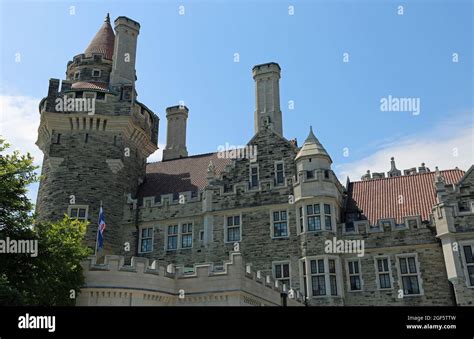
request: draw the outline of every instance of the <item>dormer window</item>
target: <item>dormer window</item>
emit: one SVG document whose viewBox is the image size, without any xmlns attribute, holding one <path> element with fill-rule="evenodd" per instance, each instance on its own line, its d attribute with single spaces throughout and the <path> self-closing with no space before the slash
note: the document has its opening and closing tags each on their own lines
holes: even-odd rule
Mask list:
<svg viewBox="0 0 474 339">
<path fill-rule="evenodd" d="M 94 69 L 92 72 L 92 77 L 100 77 L 101 75 L 101 70 L 98 69 Z"/>
</svg>

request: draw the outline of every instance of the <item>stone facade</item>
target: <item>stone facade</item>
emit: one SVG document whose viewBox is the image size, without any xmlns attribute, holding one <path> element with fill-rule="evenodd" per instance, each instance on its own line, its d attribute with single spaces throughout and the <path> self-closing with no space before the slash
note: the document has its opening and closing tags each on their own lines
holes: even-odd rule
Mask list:
<svg viewBox="0 0 474 339">
<path fill-rule="evenodd" d="M 434 222 L 436 226 L 437 238 L 441 239 L 444 256 L 446 264 L 447 276 L 454 289 L 457 305 L 474 305 L 474 261 L 472 257 L 474 250 L 474 239 L 472 235 L 474 231 L 474 167 L 471 167 L 456 185 L 447 185 L 442 175 L 438 173 L 436 180 L 437 203 L 433 208 Z"/>
<path fill-rule="evenodd" d="M 245 147 L 226 154 L 214 153 L 188 156 L 186 145 L 187 107 L 176 106 L 167 108 L 168 127 L 167 144 L 162 162 L 146 164 L 146 158 L 157 149 L 158 117 L 136 99 L 134 68 L 138 23 L 121 16 L 117 21 L 115 38 L 108 19 L 87 50 L 96 52 L 77 56 L 68 65 L 68 78 L 62 82 L 52 78 L 47 96 L 40 104 L 41 121 L 37 144 L 45 154 L 37 207 L 40 219 L 57 219 L 67 212 L 78 218 L 77 207 L 86 209 L 84 218 L 92 222 L 85 240 L 94 247 L 99 207 L 102 201 L 106 218 L 105 253 L 124 256 L 105 256 L 105 264 L 97 264 L 95 257 L 86 266 L 86 283 L 78 305 L 279 305 L 282 289 L 311 305 L 473 305 L 474 202 L 474 181 L 472 168 L 466 173 L 457 169 L 432 173 L 423 165 L 403 172 L 397 169 L 392 157 L 389 173 L 368 173 L 359 181 L 341 184 L 332 169 L 332 159 L 312 130 L 301 147 L 284 137 L 279 100 L 280 66 L 274 62 L 253 67 L 256 92 L 255 134 Z M 96 100 L 95 114 L 57 111 L 53 103 L 63 96 L 82 97 L 90 93 Z M 131 52 L 133 63 L 121 63 L 116 56 Z M 261 287 L 262 279 L 280 287 L 279 291 Z M 181 300 L 177 296 L 182 288 L 190 298 Z M 96 67 L 102 70 L 100 79 L 92 79 Z M 249 280 L 249 271 L 259 276 Z M 112 41 L 115 45 L 113 54 L 109 49 Z M 232 285 L 233 292 L 221 290 Z"/>
</svg>

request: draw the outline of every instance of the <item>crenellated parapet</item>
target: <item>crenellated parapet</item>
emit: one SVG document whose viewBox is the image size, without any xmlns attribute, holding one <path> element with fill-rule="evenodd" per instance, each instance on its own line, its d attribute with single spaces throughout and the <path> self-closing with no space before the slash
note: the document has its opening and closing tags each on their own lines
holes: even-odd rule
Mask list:
<svg viewBox="0 0 474 339">
<path fill-rule="evenodd" d="M 167 266 L 159 266 L 156 261 L 150 261 L 145 258 L 132 257 L 130 264 L 125 264 L 125 258 L 121 256 L 107 255 L 101 263 L 96 262 L 96 257 L 91 257 L 83 263 L 85 278 L 86 282 L 77 301 L 78 306 L 92 305 L 97 306 L 153 306 L 226 305 L 233 306 L 244 305 L 273 306 L 281 305 L 282 292 L 288 296 L 288 306 L 295 306 L 301 305 L 302 297 L 299 291 L 288 290 L 270 277 L 262 275 L 260 271 L 253 272 L 251 264 L 245 265 L 240 252 L 232 252 L 228 260 L 221 264 L 206 263 L 196 264 L 191 267 L 178 266 L 171 264 Z"/>
</svg>

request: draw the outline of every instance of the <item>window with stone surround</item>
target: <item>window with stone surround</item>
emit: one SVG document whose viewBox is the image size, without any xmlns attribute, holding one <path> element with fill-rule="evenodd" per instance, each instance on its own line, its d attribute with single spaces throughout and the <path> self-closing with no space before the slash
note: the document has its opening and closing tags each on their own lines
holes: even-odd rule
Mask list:
<svg viewBox="0 0 474 339">
<path fill-rule="evenodd" d="M 399 284 L 403 291 L 403 296 L 415 295 L 419 295 L 423 294 L 421 286 L 421 282 L 420 271 L 418 262 L 417 258 L 417 254 L 403 254 L 401 255 L 397 255 L 399 275 Z"/>
<path fill-rule="evenodd" d="M 383 256 L 381 257 L 375 257 L 375 265 L 377 289 L 381 290 L 388 289 L 393 289 L 392 282 L 392 278 L 390 260 L 389 256 Z"/>
<path fill-rule="evenodd" d="M 460 246 L 462 246 L 462 253 L 464 270 L 466 277 L 466 282 L 467 286 L 472 287 L 474 287 L 474 254 L 473 256 L 474 250 L 474 243 L 464 243 Z"/>
<path fill-rule="evenodd" d="M 259 170 L 258 165 L 251 165 L 250 168 L 250 188 L 257 188 L 259 185 Z"/>
<path fill-rule="evenodd" d="M 181 226 L 181 248 L 191 248 L 192 246 L 192 228 L 193 224 L 191 223 L 183 223 Z"/>
<path fill-rule="evenodd" d="M 73 219 L 77 219 L 78 220 L 83 221 L 87 220 L 88 214 L 88 206 L 86 205 L 70 205 L 68 208 L 68 216 Z"/>
<path fill-rule="evenodd" d="M 284 162 L 282 161 L 279 161 L 275 162 L 275 182 L 277 186 L 279 185 L 283 185 L 284 183 L 284 175 L 285 177 L 284 170 Z"/>
<path fill-rule="evenodd" d="M 319 256 L 317 257 L 311 257 L 306 259 L 306 263 L 309 267 L 309 282 L 311 294 L 312 297 L 335 296 L 340 296 L 340 278 L 340 272 L 338 259 L 336 257 L 326 256 Z M 306 275 L 304 270 L 303 275 L 303 281 L 306 282 Z"/>
<path fill-rule="evenodd" d="M 419 227 L 418 222 L 418 218 L 407 218 L 406 223 L 409 229 L 417 229 Z"/>
<path fill-rule="evenodd" d="M 138 252 L 143 253 L 152 252 L 153 244 L 153 227 L 148 227 L 150 228 L 144 228 L 140 229 L 140 235 L 139 239 L 140 247 L 140 251 Z"/>
<path fill-rule="evenodd" d="M 290 273 L 290 262 L 288 261 L 282 261 L 278 262 L 273 262 L 273 275 L 274 279 L 279 281 L 280 285 L 282 286 L 285 284 L 287 288 L 290 288 L 291 284 Z"/>
<path fill-rule="evenodd" d="M 346 271 L 347 269 L 348 285 L 349 291 L 353 292 L 356 291 L 362 291 L 362 277 L 361 272 L 360 259 L 356 258 L 358 259 L 349 259 L 345 262 L 347 262 Z"/>
<path fill-rule="evenodd" d="M 236 215 L 232 216 L 226 216 L 225 219 L 225 242 L 229 243 L 240 242 L 241 240 L 241 215 Z"/>
<path fill-rule="evenodd" d="M 314 179 L 314 171 L 312 170 L 307 170 L 306 173 L 306 177 L 307 181 L 309 179 Z"/>
<path fill-rule="evenodd" d="M 92 77 L 100 77 L 101 75 L 101 70 L 97 69 L 93 69 L 92 73 Z"/>
<path fill-rule="evenodd" d="M 272 214 L 272 238 L 288 237 L 288 226 L 287 213 L 286 209 L 281 211 L 274 211 Z"/>
<path fill-rule="evenodd" d="M 318 204 L 312 204 L 306 206 L 307 218 L 307 231 L 309 232 L 321 230 L 321 224 L 320 205 Z"/>
<path fill-rule="evenodd" d="M 169 225 L 167 229 L 167 250 L 176 250 L 178 246 L 178 225 Z"/>
<path fill-rule="evenodd" d="M 74 73 L 73 80 L 79 80 L 80 78 L 80 71 L 77 71 Z"/>
</svg>

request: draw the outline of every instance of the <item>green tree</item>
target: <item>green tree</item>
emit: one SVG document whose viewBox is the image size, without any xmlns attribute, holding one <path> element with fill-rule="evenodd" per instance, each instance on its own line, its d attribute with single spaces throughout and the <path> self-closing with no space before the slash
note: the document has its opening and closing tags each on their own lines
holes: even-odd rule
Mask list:
<svg viewBox="0 0 474 339">
<path fill-rule="evenodd" d="M 80 262 L 92 253 L 83 243 L 87 223 L 71 219 L 66 216 L 61 220 L 56 222 L 42 222 L 34 225 L 33 206 L 26 195 L 28 185 L 37 181 L 36 168 L 30 155 L 20 155 L 18 151 L 9 154 L 3 154 L 10 146 L 0 137 L 0 194 L 0 240 L 12 239 L 17 240 L 36 240 L 38 244 L 38 252 L 36 257 L 32 257 L 30 253 L 0 253 L 0 305 L 73 305 L 75 300 L 70 298 L 72 289 L 77 294 L 84 283 L 84 278 Z"/>
</svg>

